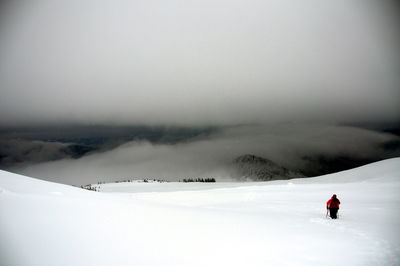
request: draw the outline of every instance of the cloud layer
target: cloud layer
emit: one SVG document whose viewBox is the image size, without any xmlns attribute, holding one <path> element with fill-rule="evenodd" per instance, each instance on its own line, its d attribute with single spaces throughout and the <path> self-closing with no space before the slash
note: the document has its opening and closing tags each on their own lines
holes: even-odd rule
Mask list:
<svg viewBox="0 0 400 266">
<path fill-rule="evenodd" d="M 0 123 L 4 125 L 72 122 L 110 124 L 230 124 L 279 121 L 370 121 L 399 119 L 400 93 L 397 19 L 398 3 L 394 1 L 345 1 L 323 2 L 314 0 L 298 3 L 291 1 L 157 1 L 45 1 L 35 2 L 11 2 L 3 5 L 0 32 Z"/>
<path fill-rule="evenodd" d="M 130 142 L 113 150 L 102 153 L 97 153 L 74 160 L 63 160 L 34 165 L 23 169 L 15 169 L 16 172 L 22 173 L 32 176 L 57 182 L 79 185 L 104 181 L 108 182 L 112 181 L 139 178 L 153 178 L 171 180 L 176 180 L 191 177 L 214 177 L 219 180 L 230 179 L 230 174 L 227 167 L 236 157 L 246 154 L 253 154 L 267 158 L 283 166 L 293 169 L 300 169 L 310 162 L 306 159 L 315 156 L 323 156 L 327 158 L 347 157 L 358 160 L 376 159 L 385 159 L 383 144 L 392 141 L 399 141 L 399 137 L 393 135 L 352 127 L 316 125 L 309 126 L 289 125 L 235 127 L 226 130 L 207 138 L 176 145 L 155 145 L 145 142 Z"/>
</svg>

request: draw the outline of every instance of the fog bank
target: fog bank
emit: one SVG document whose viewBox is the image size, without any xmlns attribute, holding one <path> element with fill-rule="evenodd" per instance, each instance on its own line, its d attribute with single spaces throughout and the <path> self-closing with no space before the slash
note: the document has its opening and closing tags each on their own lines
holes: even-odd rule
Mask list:
<svg viewBox="0 0 400 266">
<path fill-rule="evenodd" d="M 235 158 L 244 154 L 253 154 L 267 158 L 280 165 L 293 169 L 301 169 L 307 166 L 315 156 L 323 156 L 327 158 L 347 157 L 358 160 L 377 159 L 384 159 L 386 155 L 383 145 L 390 141 L 400 141 L 400 138 L 393 135 L 352 127 L 315 125 L 311 126 L 287 125 L 276 125 L 272 126 L 252 126 L 231 128 L 209 137 L 186 143 L 171 145 L 154 145 L 147 142 L 130 142 L 110 151 L 85 156 L 79 159 L 71 160 L 63 160 L 34 165 L 26 168 L 13 169 L 17 172 L 57 182 L 79 185 L 103 181 L 108 182 L 118 180 L 152 178 L 171 180 L 177 180 L 189 177 L 214 177 L 219 180 L 230 179 L 227 167 Z"/>
</svg>

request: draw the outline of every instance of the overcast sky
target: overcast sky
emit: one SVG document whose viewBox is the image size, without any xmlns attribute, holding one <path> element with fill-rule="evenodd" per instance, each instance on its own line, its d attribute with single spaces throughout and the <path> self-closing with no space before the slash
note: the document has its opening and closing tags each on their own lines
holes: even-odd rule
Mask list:
<svg viewBox="0 0 400 266">
<path fill-rule="evenodd" d="M 73 0 L 67 1 L 41 0 L 37 1 L 4 1 L 0 3 L 0 127 L 18 126 L 87 125 L 117 125 L 214 126 L 219 129 L 218 134 L 174 145 L 131 142 L 114 149 L 91 154 L 76 160 L 68 159 L 53 161 L 36 158 L 42 156 L 59 157 L 59 150 L 65 143 L 28 142 L 19 140 L 7 142 L 22 146 L 22 151 L 40 146 L 32 161 L 43 163 L 23 166 L 15 171 L 32 176 L 72 184 L 118 180 L 124 177 L 148 177 L 174 179 L 195 176 L 230 177 L 225 168 L 235 157 L 248 153 L 262 156 L 286 167 L 302 167 L 307 156 L 324 156 L 330 158 L 348 157 L 357 160 L 387 158 L 385 145 L 398 143 L 399 138 L 390 134 L 343 126 L 367 123 L 400 123 L 400 38 L 399 33 L 400 1 L 339 0 L 331 1 L 310 0 L 300 1 L 278 0 L 154 0 L 132 1 Z"/>
<path fill-rule="evenodd" d="M 325 1 L 314 0 L 304 1 L 203 0 L 199 1 L 157 0 L 135 1 L 7 1 L 1 5 L 0 32 L 0 124 L 4 126 L 44 123 L 147 124 L 221 125 L 260 122 L 319 122 L 398 121 L 400 117 L 400 71 L 398 22 L 399 1 L 352 1 L 347 0 Z"/>
</svg>

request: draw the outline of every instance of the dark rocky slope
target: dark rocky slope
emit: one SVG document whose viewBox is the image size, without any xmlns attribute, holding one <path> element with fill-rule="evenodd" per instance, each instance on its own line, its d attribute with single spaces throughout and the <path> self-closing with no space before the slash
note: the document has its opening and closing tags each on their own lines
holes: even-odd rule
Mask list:
<svg viewBox="0 0 400 266">
<path fill-rule="evenodd" d="M 301 178 L 305 176 L 297 172 L 293 171 L 279 165 L 267 159 L 258 156 L 247 154 L 238 157 L 233 161 L 230 168 L 231 176 L 239 180 L 264 181 L 279 180 L 283 180 L 295 178 Z"/>
</svg>

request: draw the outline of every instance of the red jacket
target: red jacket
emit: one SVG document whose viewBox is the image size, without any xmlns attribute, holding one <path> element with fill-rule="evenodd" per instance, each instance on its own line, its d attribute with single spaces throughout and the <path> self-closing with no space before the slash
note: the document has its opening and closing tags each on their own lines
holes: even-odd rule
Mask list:
<svg viewBox="0 0 400 266">
<path fill-rule="evenodd" d="M 327 201 L 326 206 L 327 204 L 327 208 L 333 208 L 331 209 L 337 208 L 338 210 L 340 203 L 339 199 L 336 198 L 336 195 L 333 195 L 331 199 Z"/>
</svg>

